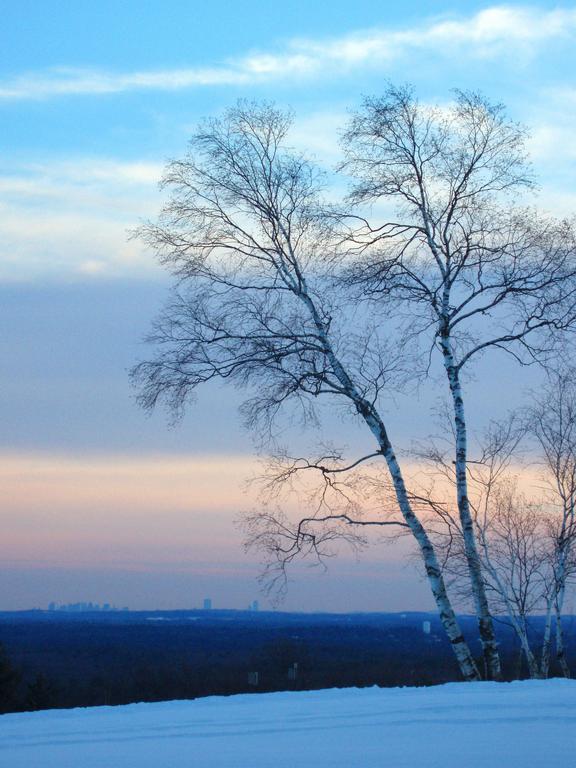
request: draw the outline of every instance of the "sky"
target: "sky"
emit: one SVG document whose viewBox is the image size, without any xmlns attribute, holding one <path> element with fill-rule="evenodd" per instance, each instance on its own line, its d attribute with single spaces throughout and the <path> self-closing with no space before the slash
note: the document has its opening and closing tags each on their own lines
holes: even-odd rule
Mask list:
<svg viewBox="0 0 576 768">
<path fill-rule="evenodd" d="M 145 351 L 142 340 L 166 293 L 168 280 L 142 243 L 129 238 L 129 231 L 159 210 L 163 197 L 157 186 L 166 161 L 185 153 L 187 140 L 200 118 L 219 114 L 238 99 L 271 100 L 295 113 L 291 142 L 329 169 L 339 160 L 338 131 L 364 95 L 377 95 L 384 82 L 412 83 L 423 102 L 447 103 L 454 88 L 480 90 L 530 129 L 529 149 L 539 183 L 538 205 L 560 216 L 576 212 L 576 144 L 573 138 L 576 121 L 576 6 L 570 3 L 492 4 L 473 2 L 331 2 L 328 13 L 324 3 L 299 0 L 287 3 L 105 0 L 22 0 L 3 6 L 0 33 L 0 453 L 1 463 L 0 610 L 44 606 L 50 602 L 99 601 L 139 608 L 195 607 L 209 595 L 216 606 L 241 608 L 258 597 L 258 557 L 244 553 L 236 519 L 254 501 L 245 481 L 255 472 L 254 447 L 237 414 L 240 394 L 220 385 L 201 392 L 179 428 L 170 429 L 162 412 L 147 418 L 135 405 L 126 372 Z M 402 610 L 431 607 L 431 601 L 404 548 L 375 546 L 357 562 L 349 556 L 333 562 L 327 574 L 300 567 L 283 608 L 298 610 Z M 427 434 L 431 398 L 410 396 L 389 405 L 392 430 L 402 444 Z M 492 389 L 477 388 L 479 422 L 501 402 L 501 391 L 516 388 L 515 371 L 501 362 Z M 337 435 L 348 434 L 350 426 L 331 424 Z M 289 435 L 296 443 L 309 439 L 295 431 Z"/>
</svg>

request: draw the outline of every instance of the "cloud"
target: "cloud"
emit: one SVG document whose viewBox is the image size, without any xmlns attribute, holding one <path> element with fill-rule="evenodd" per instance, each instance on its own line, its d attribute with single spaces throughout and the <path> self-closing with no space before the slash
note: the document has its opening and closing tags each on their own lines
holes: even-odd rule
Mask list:
<svg viewBox="0 0 576 768">
<path fill-rule="evenodd" d="M 574 126 L 576 119 L 576 89 L 568 87 L 545 88 L 535 95 L 526 106 L 524 120 L 528 126 L 530 135 L 527 145 L 528 152 L 536 170 L 536 176 L 541 184 L 537 204 L 559 216 L 572 217 L 576 215 L 576 193 L 574 189 L 574 179 L 576 172 L 576 147 L 574 143 Z"/>
<path fill-rule="evenodd" d="M 555 172 L 566 167 L 566 161 L 576 161 L 576 146 L 574 142 L 574 126 L 576 119 L 576 88 L 567 87 L 545 88 L 540 94 L 540 98 L 532 100 L 528 107 L 528 120 L 531 127 L 529 145 L 530 154 L 535 161 L 548 166 L 555 166 Z M 573 168 L 569 169 L 573 180 Z"/>
<path fill-rule="evenodd" d="M 161 178 L 164 167 L 161 163 L 144 161 L 128 162 L 102 157 L 83 157 L 76 159 L 72 159 L 22 163 L 13 170 L 4 166 L 5 172 L 0 178 L 0 191 L 1 195 L 36 194 L 43 197 L 58 194 L 58 190 L 68 186 L 75 186 L 78 191 L 85 191 L 111 183 L 117 186 L 152 186 L 157 184 Z"/>
<path fill-rule="evenodd" d="M 339 109 L 334 108 L 329 110 L 311 112 L 306 115 L 298 116 L 292 127 L 290 135 L 290 145 L 307 155 L 322 163 L 327 167 L 336 165 L 342 158 L 339 140 L 339 132 L 346 123 L 349 117 L 347 110 L 343 107 Z"/>
<path fill-rule="evenodd" d="M 441 56 L 462 55 L 485 58 L 531 54 L 540 44 L 556 40 L 572 40 L 576 31 L 576 9 L 545 10 L 524 6 L 492 6 L 466 18 L 435 19 L 416 27 L 404 29 L 374 29 L 325 40 L 300 39 L 289 41 L 280 53 L 254 53 L 211 67 L 194 67 L 183 69 L 114 73 L 96 70 L 69 68 L 56 68 L 43 72 L 24 74 L 0 84 L 0 100 L 36 99 L 61 96 L 110 94 L 136 90 L 158 90 L 171 91 L 196 87 L 236 85 L 247 85 L 298 78 L 326 77 L 327 72 L 335 75 L 365 67 L 378 67 L 419 52 Z"/>
<path fill-rule="evenodd" d="M 0 178 L 0 226 L 3 236 L 0 252 L 1 261 L 0 280 L 7 281 L 54 276 L 96 277 L 129 275 L 152 276 L 158 269 L 153 259 L 139 242 L 128 240 L 127 230 L 137 226 L 142 217 L 156 215 L 161 199 L 157 187 L 163 168 L 162 163 L 144 162 L 121 162 L 115 159 L 82 157 L 61 161 L 57 160 L 40 163 L 26 163 L 10 166 Z"/>
</svg>

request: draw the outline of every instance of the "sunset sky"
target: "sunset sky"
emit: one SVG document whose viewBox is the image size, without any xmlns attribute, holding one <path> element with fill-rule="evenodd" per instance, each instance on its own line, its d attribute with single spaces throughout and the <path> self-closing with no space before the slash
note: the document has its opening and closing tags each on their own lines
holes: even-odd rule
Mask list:
<svg viewBox="0 0 576 768">
<path fill-rule="evenodd" d="M 240 97 L 272 100 L 295 111 L 292 143 L 330 168 L 338 161 L 338 130 L 364 94 L 378 94 L 385 80 L 413 83 L 422 101 L 449 102 L 452 88 L 479 89 L 531 129 L 529 148 L 540 187 L 537 204 L 559 216 L 576 212 L 576 85 L 576 10 L 573 3 L 510 4 L 497 6 L 473 2 L 314 2 L 298 0 L 287 3 L 105 0 L 22 0 L 3 5 L 0 29 L 0 233 L 0 384 L 0 542 L 1 610 L 86 600 L 143 608 L 195 607 L 208 595 L 217 607 L 244 607 L 258 596 L 258 557 L 245 554 L 235 520 L 254 501 L 244 482 L 256 471 L 252 443 L 235 412 L 241 395 L 222 386 L 203 391 L 179 427 L 170 429 L 162 412 L 148 417 L 135 406 L 126 371 L 145 353 L 141 340 L 165 296 L 168 280 L 141 243 L 128 239 L 128 231 L 158 211 L 163 199 L 157 187 L 166 160 L 184 153 L 188 137 L 201 116 L 216 115 Z M 307 610 L 396 610 L 432 607 L 427 590 L 410 564 L 401 562 L 406 548 L 372 547 L 358 563 L 350 556 L 332 564 L 327 574 L 298 570 L 284 608 Z M 429 433 L 431 396 L 390 404 L 392 431 L 403 447 Z M 493 390 L 477 389 L 476 426 L 500 400 L 497 387 L 513 387 L 516 373 L 503 361 Z M 353 446 L 357 438 L 347 425 L 330 425 Z M 295 445 L 310 439 L 295 429 L 287 436 Z"/>
</svg>

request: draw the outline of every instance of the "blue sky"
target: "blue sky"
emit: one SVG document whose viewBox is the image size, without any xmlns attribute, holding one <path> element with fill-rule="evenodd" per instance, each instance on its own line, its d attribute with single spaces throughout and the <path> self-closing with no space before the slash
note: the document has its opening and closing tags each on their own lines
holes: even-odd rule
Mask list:
<svg viewBox="0 0 576 768">
<path fill-rule="evenodd" d="M 87 535 L 95 557 L 82 556 L 91 574 L 109 567 L 95 536 L 70 516 L 63 522 L 58 509 L 75 502 L 56 493 L 68 465 L 72 485 L 89 482 L 90 462 L 123 461 L 133 469 L 143 456 L 190 457 L 190 473 L 203 472 L 199 459 L 225 463 L 228 456 L 248 455 L 252 446 L 234 414 L 238 395 L 222 389 L 206 391 L 179 430 L 168 430 L 161 414 L 147 420 L 133 404 L 125 372 L 141 352 L 140 341 L 164 294 L 167 281 L 141 243 L 127 240 L 127 231 L 158 210 L 162 199 L 157 186 L 166 159 L 184 153 L 187 139 L 200 117 L 218 113 L 238 98 L 267 99 L 294 109 L 293 143 L 330 168 L 338 159 L 337 131 L 364 94 L 377 94 L 384 80 L 414 83 L 421 100 L 446 103 L 453 88 L 475 89 L 508 106 L 510 114 L 530 127 L 529 147 L 541 188 L 538 204 L 561 216 L 576 212 L 576 144 L 573 137 L 576 120 L 576 6 L 572 3 L 389 3 L 360 1 L 353 3 L 259 3 L 45 0 L 41 3 L 21 1 L 4 6 L 0 31 L 0 232 L 0 298 L 2 309 L 0 417 L 3 425 L 0 441 L 14 497 L 0 522 L 4 529 L 20 516 L 11 551 L 1 550 L 0 557 L 14 569 L 12 582 L 24 585 L 11 607 L 43 600 L 47 593 L 46 569 L 54 569 L 54 594 L 63 588 L 62 569 L 81 567 L 65 551 L 83 551 Z M 394 403 L 393 428 L 407 441 L 428 427 L 430 397 L 415 408 L 412 402 Z M 42 560 L 42 573 L 33 570 L 37 552 L 22 531 L 37 524 L 47 537 L 68 544 Z M 115 519 L 134 520 L 137 503 L 119 480 Z M 492 392 L 482 391 L 481 415 L 513 381 L 513 371 L 504 369 Z M 214 545 L 213 557 L 222 561 L 242 563 L 237 539 Z M 254 597 L 253 575 L 244 566 L 229 582 L 244 584 L 245 603 Z M 65 598 L 107 600 L 86 576 L 80 594 L 67 593 Z M 137 567 L 137 556 L 120 544 L 114 554 L 115 567 Z M 151 587 L 156 604 L 184 604 L 185 588 L 175 596 Z M 317 598 L 324 607 L 345 607 L 332 584 Z M 428 604 L 416 581 L 406 592 L 407 608 Z M 191 498 L 190 515 L 197 515 L 199 540 L 206 500 Z M 222 504 L 223 515 L 235 514 L 239 485 Z M 129 591 L 118 601 L 143 605 L 146 599 Z M 363 607 L 387 607 L 387 602 L 371 593 Z M 49 476 L 50 491 L 43 495 L 29 490 Z M 146 574 L 152 555 L 147 549 L 137 572 Z M 172 544 L 167 540 L 162 562 L 169 561 Z M 87 506 L 96 514 L 100 499 Z M 78 504 L 87 504 L 79 489 Z M 159 533 L 150 529 L 151 544 Z"/>
<path fill-rule="evenodd" d="M 507 105 L 512 115 L 530 126 L 533 135 L 530 147 L 547 206 L 566 214 L 571 208 L 575 152 L 571 139 L 576 107 L 576 89 L 573 84 L 576 11 L 573 5 L 532 5 L 440 4 L 390 4 L 357 2 L 352 11 L 343 3 L 332 3 L 328 15 L 319 2 L 283 4 L 170 2 L 168 11 L 161 3 L 57 2 L 11 4 L 4 10 L 0 41 L 2 60 L 0 75 L 1 146 L 4 172 L 0 178 L 2 241 L 0 280 L 76 279 L 86 277 L 141 279 L 156 275 L 152 261 L 137 243 L 126 241 L 125 230 L 158 209 L 161 200 L 155 187 L 166 159 L 182 153 L 193 126 L 201 116 L 217 113 L 238 98 L 272 99 L 295 110 L 294 142 L 329 166 L 338 159 L 337 130 L 363 94 L 377 93 L 384 79 L 414 83 L 422 100 L 449 101 L 452 87 L 478 89 Z"/>
</svg>

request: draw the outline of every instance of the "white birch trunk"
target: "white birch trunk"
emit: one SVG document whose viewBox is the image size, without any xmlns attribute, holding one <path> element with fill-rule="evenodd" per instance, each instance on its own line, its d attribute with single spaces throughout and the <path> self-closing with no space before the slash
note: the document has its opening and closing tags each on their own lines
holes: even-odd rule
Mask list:
<svg viewBox="0 0 576 768">
<path fill-rule="evenodd" d="M 487 597 L 480 558 L 478 552 L 473 520 L 471 515 L 468 494 L 467 469 L 467 432 L 463 398 L 458 369 L 455 363 L 449 335 L 441 333 L 440 340 L 444 363 L 452 397 L 456 437 L 455 456 L 455 468 L 457 492 L 457 502 L 473 598 L 478 621 L 480 638 L 482 643 L 487 676 L 490 679 L 497 680 L 501 679 L 501 669 L 499 653 Z"/>
<path fill-rule="evenodd" d="M 469 681 L 480 680 L 481 676 L 467 644 L 463 636 L 448 595 L 440 566 L 432 543 L 426 531 L 412 510 L 401 472 L 392 448 L 389 443 L 387 449 L 383 451 L 394 485 L 397 499 L 403 516 L 418 544 L 425 567 L 427 576 L 439 613 L 442 624 L 451 644 L 464 679 Z"/>
<path fill-rule="evenodd" d="M 527 628 L 524 620 L 520 621 L 518 617 L 512 616 L 512 622 L 517 635 L 519 638 L 524 656 L 526 660 L 530 678 L 535 679 L 541 678 L 541 671 L 537 662 L 536 657 L 531 648 L 527 632 Z"/>
<path fill-rule="evenodd" d="M 555 630 L 556 659 L 560 667 L 563 676 L 567 678 L 571 677 L 570 670 L 566 659 L 564 641 L 562 621 L 562 613 L 565 590 L 565 583 L 560 588 L 557 600 L 555 602 L 555 619 L 556 623 Z"/>
<path fill-rule="evenodd" d="M 551 646 L 551 634 L 552 620 L 553 598 L 549 597 L 546 602 L 546 616 L 540 666 L 542 679 L 548 678 L 549 673 Z"/>
<path fill-rule="evenodd" d="M 561 612 L 556 612 L 556 633 L 555 637 L 556 643 L 556 658 L 561 670 L 562 674 L 566 679 L 571 677 L 570 669 L 566 659 L 563 635 L 562 619 Z"/>
<path fill-rule="evenodd" d="M 375 438 L 385 460 L 391 477 L 400 511 L 418 545 L 424 564 L 429 584 L 437 606 L 442 624 L 457 660 L 462 675 L 466 681 L 480 680 L 481 676 L 468 645 L 463 635 L 447 592 L 440 564 L 431 540 L 412 508 L 402 473 L 383 422 L 373 404 L 364 399 L 333 350 L 324 325 L 317 311 L 313 301 L 303 288 L 299 294 L 300 298 L 308 307 L 335 375 L 347 396 L 354 404 L 358 413 L 367 425 Z"/>
<path fill-rule="evenodd" d="M 525 617 L 518 614 L 517 610 L 510 598 L 508 591 L 505 584 L 503 584 L 498 572 L 490 558 L 489 547 L 484 537 L 482 537 L 482 549 L 484 553 L 485 567 L 490 576 L 493 581 L 494 586 L 505 605 L 514 630 L 520 642 L 521 648 L 527 664 L 530 676 L 533 680 L 541 677 L 541 673 L 534 653 L 532 650 L 528 636 Z"/>
</svg>

